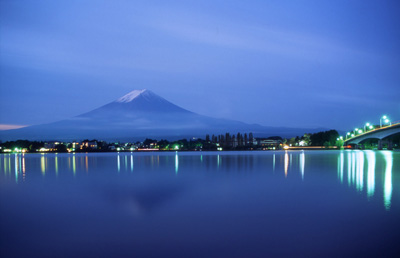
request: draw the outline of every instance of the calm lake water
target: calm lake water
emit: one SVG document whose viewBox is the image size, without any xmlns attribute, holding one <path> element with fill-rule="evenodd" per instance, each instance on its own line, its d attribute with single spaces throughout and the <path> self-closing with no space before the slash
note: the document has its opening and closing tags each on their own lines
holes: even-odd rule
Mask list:
<svg viewBox="0 0 400 258">
<path fill-rule="evenodd" d="M 130 153 L 48 154 L 9 154 L 0 156 L 0 257 L 6 257 L 261 257 L 292 256 L 302 257 L 399 257 L 400 241 L 400 152 L 379 151 L 269 151 L 265 152 L 204 152 Z"/>
</svg>

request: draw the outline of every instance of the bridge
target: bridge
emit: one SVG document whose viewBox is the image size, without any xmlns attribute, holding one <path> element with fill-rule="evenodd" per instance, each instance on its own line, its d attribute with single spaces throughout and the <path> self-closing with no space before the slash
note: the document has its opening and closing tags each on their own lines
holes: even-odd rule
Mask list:
<svg viewBox="0 0 400 258">
<path fill-rule="evenodd" d="M 393 148 L 393 144 L 389 137 L 394 135 L 396 134 L 400 134 L 400 121 L 398 121 L 385 126 L 381 126 L 377 128 L 366 131 L 357 135 L 352 135 L 353 137 L 345 139 L 344 141 L 344 145 L 356 145 L 356 147 L 361 143 L 366 140 L 369 139 L 378 139 L 378 149 L 382 149 L 384 143 L 388 145 L 388 149 L 392 149 Z"/>
</svg>

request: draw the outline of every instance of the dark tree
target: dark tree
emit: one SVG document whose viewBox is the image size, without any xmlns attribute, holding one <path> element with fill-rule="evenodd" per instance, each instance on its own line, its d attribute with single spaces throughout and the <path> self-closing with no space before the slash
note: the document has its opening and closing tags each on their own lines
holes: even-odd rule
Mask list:
<svg viewBox="0 0 400 258">
<path fill-rule="evenodd" d="M 339 136 L 338 132 L 335 130 L 329 130 L 331 131 L 327 131 L 315 133 L 310 135 L 311 146 L 334 146 L 336 142 L 336 140 Z"/>
<path fill-rule="evenodd" d="M 63 144 L 59 144 L 55 146 L 56 153 L 57 152 L 67 152 L 67 146 Z"/>
</svg>

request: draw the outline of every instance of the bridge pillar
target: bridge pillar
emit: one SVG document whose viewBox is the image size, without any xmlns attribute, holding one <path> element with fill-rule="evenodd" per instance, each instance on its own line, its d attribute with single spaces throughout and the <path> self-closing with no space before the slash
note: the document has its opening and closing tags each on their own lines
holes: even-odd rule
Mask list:
<svg viewBox="0 0 400 258">
<path fill-rule="evenodd" d="M 383 142 L 380 138 L 378 141 L 378 150 L 382 150 L 383 148 Z"/>
<path fill-rule="evenodd" d="M 393 150 L 393 141 L 392 140 L 388 140 L 388 148 L 386 149 L 390 150 Z"/>
</svg>

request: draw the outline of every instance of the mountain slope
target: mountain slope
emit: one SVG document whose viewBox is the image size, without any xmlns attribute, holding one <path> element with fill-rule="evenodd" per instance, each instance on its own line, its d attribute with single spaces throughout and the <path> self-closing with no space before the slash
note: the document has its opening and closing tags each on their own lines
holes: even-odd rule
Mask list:
<svg viewBox="0 0 400 258">
<path fill-rule="evenodd" d="M 147 137 L 172 139 L 194 137 L 200 137 L 204 138 L 205 134 L 218 134 L 228 132 L 234 133 L 241 132 L 252 132 L 256 135 L 262 136 L 273 135 L 290 136 L 299 135 L 313 130 L 286 128 L 265 127 L 258 125 L 253 125 L 231 120 L 213 118 L 197 114 L 179 107 L 159 96 L 149 90 L 135 90 L 110 103 L 91 111 L 66 120 L 59 121 L 54 123 L 31 126 L 24 128 L 0 132 L 0 140 L 7 140 L 23 139 L 38 140 L 77 140 L 87 138 L 94 138 L 106 140 L 141 140 Z"/>
</svg>

